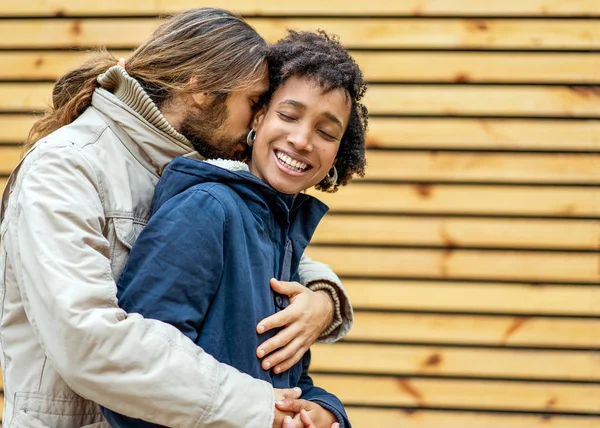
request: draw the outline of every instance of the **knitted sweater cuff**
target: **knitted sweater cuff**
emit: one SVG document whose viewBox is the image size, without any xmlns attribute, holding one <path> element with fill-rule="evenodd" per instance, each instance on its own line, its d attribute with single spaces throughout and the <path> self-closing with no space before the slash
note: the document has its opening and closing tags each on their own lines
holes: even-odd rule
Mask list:
<svg viewBox="0 0 600 428">
<path fill-rule="evenodd" d="M 331 297 L 334 303 L 334 314 L 332 323 L 323 331 L 319 337 L 319 339 L 324 338 L 329 335 L 339 327 L 342 323 L 341 305 L 339 297 L 335 288 L 329 283 L 320 281 L 316 281 L 307 285 L 310 290 L 315 292 L 321 290 L 327 291 Z"/>
</svg>

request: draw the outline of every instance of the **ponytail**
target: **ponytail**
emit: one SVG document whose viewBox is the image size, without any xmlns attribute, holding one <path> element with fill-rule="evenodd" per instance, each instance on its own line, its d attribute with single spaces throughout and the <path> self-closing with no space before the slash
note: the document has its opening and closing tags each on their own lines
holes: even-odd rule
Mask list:
<svg viewBox="0 0 600 428">
<path fill-rule="evenodd" d="M 104 48 L 94 52 L 90 58 L 80 67 L 67 73 L 58 79 L 54 86 L 52 96 L 52 106 L 33 125 L 24 144 L 25 151 L 29 150 L 35 143 L 61 127 L 69 124 L 79 117 L 91 104 L 92 95 L 97 86 L 97 77 L 113 66 L 117 64 L 117 59 Z"/>
</svg>

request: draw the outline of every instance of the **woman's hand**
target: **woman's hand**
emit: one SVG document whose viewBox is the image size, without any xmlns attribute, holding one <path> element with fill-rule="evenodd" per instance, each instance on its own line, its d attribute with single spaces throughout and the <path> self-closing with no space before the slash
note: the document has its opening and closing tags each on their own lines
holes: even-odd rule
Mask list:
<svg viewBox="0 0 600 428">
<path fill-rule="evenodd" d="M 307 400 L 299 399 L 287 399 L 283 401 L 276 403 L 276 409 L 285 412 L 291 412 L 295 414 L 294 418 L 288 415 L 284 419 L 283 424 L 283 428 L 339 428 L 339 423 L 333 413 L 325 409 L 318 404 Z"/>
<path fill-rule="evenodd" d="M 334 311 L 334 302 L 328 292 L 322 290 L 315 292 L 296 282 L 285 282 L 271 279 L 270 284 L 275 292 L 289 296 L 291 304 L 286 308 L 271 316 L 262 320 L 257 327 L 257 332 L 261 334 L 276 327 L 285 327 L 273 337 L 261 344 L 257 350 L 257 355 L 260 359 L 267 355 L 262 362 L 263 369 L 268 370 L 272 367 L 275 373 L 280 373 L 288 369 L 298 362 L 309 348 L 332 322 Z"/>
</svg>

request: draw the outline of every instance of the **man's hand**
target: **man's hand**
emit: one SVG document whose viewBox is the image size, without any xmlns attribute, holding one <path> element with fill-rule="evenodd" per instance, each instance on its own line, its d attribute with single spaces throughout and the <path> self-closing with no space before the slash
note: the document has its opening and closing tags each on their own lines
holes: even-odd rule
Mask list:
<svg viewBox="0 0 600 428">
<path fill-rule="evenodd" d="M 271 279 L 270 284 L 273 290 L 290 297 L 290 305 L 283 310 L 261 321 L 256 328 L 259 334 L 277 327 L 285 327 L 274 336 L 259 346 L 257 350 L 257 355 L 260 359 L 268 355 L 262 362 L 263 369 L 268 370 L 272 367 L 275 373 L 280 373 L 288 369 L 298 362 L 311 345 L 315 342 L 320 335 L 332 322 L 334 311 L 334 302 L 328 292 L 324 291 L 314 292 L 296 282 L 285 282 Z"/>
<path fill-rule="evenodd" d="M 281 403 L 287 400 L 296 399 L 300 397 L 302 392 L 300 388 L 296 387 L 295 388 L 285 389 L 280 389 L 274 388 L 274 392 L 276 403 Z M 283 426 L 285 417 L 293 417 L 295 413 L 279 410 L 276 406 L 275 411 L 275 416 L 272 428 L 279 428 Z"/>
<path fill-rule="evenodd" d="M 311 428 L 334 428 L 334 425 L 339 424 L 335 416 L 329 411 L 325 409 L 318 404 L 307 400 L 299 399 L 287 399 L 276 403 L 276 409 L 285 412 L 290 412 L 296 415 L 292 420 L 295 425 L 289 425 L 289 420 L 284 418 L 284 428 Z M 305 413 L 304 418 L 302 413 Z"/>
</svg>

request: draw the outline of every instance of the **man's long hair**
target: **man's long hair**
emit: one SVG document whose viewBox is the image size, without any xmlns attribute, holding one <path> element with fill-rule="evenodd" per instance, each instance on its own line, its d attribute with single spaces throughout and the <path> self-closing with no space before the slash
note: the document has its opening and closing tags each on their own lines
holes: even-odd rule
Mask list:
<svg viewBox="0 0 600 428">
<path fill-rule="evenodd" d="M 210 8 L 200 8 L 186 11 L 173 16 L 160 25 L 156 31 L 133 52 L 126 64 L 127 73 L 137 80 L 155 103 L 159 107 L 174 96 L 183 93 L 209 92 L 222 95 L 251 86 L 262 79 L 267 71 L 265 60 L 266 42 L 254 29 L 241 18 L 225 10 Z M 25 143 L 25 148 L 29 149 L 39 140 L 76 119 L 91 105 L 92 95 L 97 86 L 97 77 L 116 64 L 118 60 L 105 49 L 99 49 L 82 66 L 60 77 L 53 88 L 52 105 L 39 120 L 35 122 Z"/>
</svg>

